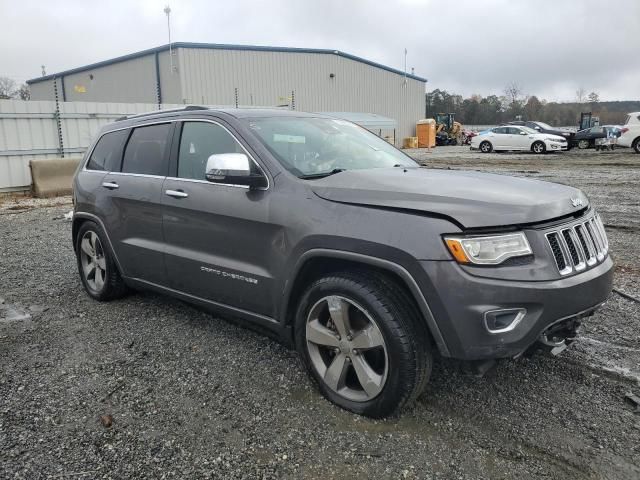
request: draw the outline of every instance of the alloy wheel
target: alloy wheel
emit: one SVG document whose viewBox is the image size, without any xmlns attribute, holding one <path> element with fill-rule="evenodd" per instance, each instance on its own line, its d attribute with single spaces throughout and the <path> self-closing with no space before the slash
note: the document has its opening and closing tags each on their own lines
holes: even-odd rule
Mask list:
<svg viewBox="0 0 640 480">
<path fill-rule="evenodd" d="M 348 298 L 334 295 L 322 298 L 310 309 L 306 323 L 306 342 L 311 364 L 327 386 L 335 393 L 351 401 L 364 402 L 373 399 L 383 390 L 387 377 L 389 365 L 387 350 L 382 333 L 374 320 L 361 306 Z"/>
<path fill-rule="evenodd" d="M 102 245 L 98 236 L 94 231 L 88 230 L 83 236 L 80 243 L 80 257 L 83 274 L 87 284 L 94 291 L 99 292 L 103 289 L 106 277 L 106 262 Z"/>
</svg>

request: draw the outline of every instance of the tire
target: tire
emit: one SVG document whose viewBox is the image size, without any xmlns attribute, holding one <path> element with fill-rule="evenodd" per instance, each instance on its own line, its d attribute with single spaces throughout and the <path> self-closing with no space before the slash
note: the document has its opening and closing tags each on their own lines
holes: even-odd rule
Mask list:
<svg viewBox="0 0 640 480">
<path fill-rule="evenodd" d="M 116 299 L 125 295 L 128 290 L 117 268 L 112 251 L 104 234 L 95 222 L 87 221 L 80 226 L 76 238 L 75 247 L 78 269 L 82 283 L 89 296 L 98 301 L 106 301 Z"/>
<path fill-rule="evenodd" d="M 297 307 L 294 327 L 296 348 L 306 368 L 324 396 L 339 407 L 367 417 L 382 418 L 393 414 L 404 406 L 413 402 L 424 389 L 431 373 L 432 362 L 431 343 L 425 322 L 417 313 L 410 298 L 395 282 L 380 274 L 366 271 L 334 273 L 316 281 L 306 290 Z M 343 318 L 339 312 L 346 312 Z M 347 319 L 343 324 L 341 318 Z"/>
<path fill-rule="evenodd" d="M 636 153 L 640 154 L 640 137 L 639 137 L 635 139 L 632 144 L 632 147 Z"/>
<path fill-rule="evenodd" d="M 483 153 L 491 153 L 493 149 L 493 148 L 492 144 L 488 141 L 483 141 L 479 146 L 480 151 Z"/>
<path fill-rule="evenodd" d="M 531 151 L 536 154 L 542 154 L 546 153 L 546 145 L 541 141 L 537 141 L 533 143 L 531 147 Z"/>
<path fill-rule="evenodd" d="M 590 144 L 589 140 L 585 140 L 583 139 L 584 140 L 579 140 L 577 143 L 577 147 L 580 149 L 588 149 L 590 145 Z"/>
</svg>

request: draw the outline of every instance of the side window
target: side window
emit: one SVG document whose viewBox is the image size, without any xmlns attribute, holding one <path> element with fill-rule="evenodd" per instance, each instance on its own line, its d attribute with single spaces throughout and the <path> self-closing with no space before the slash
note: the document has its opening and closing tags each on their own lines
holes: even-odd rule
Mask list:
<svg viewBox="0 0 640 480">
<path fill-rule="evenodd" d="M 166 151 L 171 125 L 172 124 L 168 123 L 135 128 L 130 138 L 125 150 L 122 168 L 122 172 L 127 173 L 145 174 L 150 175 L 165 176 L 167 172 L 167 160 Z"/>
<path fill-rule="evenodd" d="M 507 127 L 499 127 L 494 129 L 493 128 L 493 132 L 497 134 L 506 134 L 507 132 Z"/>
<path fill-rule="evenodd" d="M 120 163 L 122 156 L 123 147 L 130 130 L 119 130 L 113 132 L 107 133 L 100 138 L 92 153 L 90 158 L 86 166 L 87 170 L 110 171 L 119 171 L 120 167 Z"/>
<path fill-rule="evenodd" d="M 519 135 L 521 131 L 519 128 L 513 127 L 509 127 L 508 129 L 508 133 L 512 135 Z"/>
<path fill-rule="evenodd" d="M 229 153 L 245 153 L 240 145 L 229 132 L 219 125 L 206 122 L 185 122 L 182 129 L 178 159 L 178 178 L 206 180 L 205 173 L 206 165 L 209 155 Z M 254 164 L 250 162 L 256 174 L 259 170 Z"/>
</svg>

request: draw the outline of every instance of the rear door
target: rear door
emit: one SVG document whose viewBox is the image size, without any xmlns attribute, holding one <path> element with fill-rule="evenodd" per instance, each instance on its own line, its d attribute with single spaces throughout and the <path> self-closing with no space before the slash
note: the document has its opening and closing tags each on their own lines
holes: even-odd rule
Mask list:
<svg viewBox="0 0 640 480">
<path fill-rule="evenodd" d="M 510 149 L 509 142 L 508 127 L 499 127 L 494 129 L 493 130 L 494 136 L 493 141 L 494 139 L 494 149 Z"/>
<path fill-rule="evenodd" d="M 227 125 L 213 120 L 183 120 L 177 126 L 172 154 L 171 175 L 164 184 L 162 199 L 164 206 L 164 235 L 166 246 L 166 264 L 168 277 L 172 288 L 195 296 L 263 315 L 273 316 L 277 298 L 273 295 L 275 260 L 268 252 L 282 239 L 282 227 L 270 222 L 269 207 L 271 188 L 250 190 L 247 186 L 208 182 L 205 177 L 205 168 L 208 157 L 213 154 L 244 153 L 249 156 L 256 173 L 265 174 Z"/>
<path fill-rule="evenodd" d="M 104 221 L 125 276 L 158 284 L 163 284 L 167 281 L 164 266 L 162 221 L 162 186 L 167 174 L 171 134 L 174 124 L 167 122 L 139 126 L 132 129 L 125 147 L 120 170 L 108 173 L 102 180 L 101 189 L 105 200 Z"/>
</svg>

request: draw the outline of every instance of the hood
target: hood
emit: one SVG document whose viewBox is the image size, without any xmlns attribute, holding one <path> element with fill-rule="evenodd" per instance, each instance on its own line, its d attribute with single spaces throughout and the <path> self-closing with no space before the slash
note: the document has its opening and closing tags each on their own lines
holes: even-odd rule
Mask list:
<svg viewBox="0 0 640 480">
<path fill-rule="evenodd" d="M 589 201 L 582 192 L 575 188 L 543 181 L 470 171 L 438 170 L 422 168 L 396 168 L 349 170 L 316 180 L 309 180 L 309 184 L 314 193 L 324 199 L 343 203 L 404 209 L 444 215 L 454 219 L 465 228 L 492 227 L 533 223 L 552 219 L 573 213 L 587 206 Z M 572 204 L 582 202 L 576 208 Z"/>
</svg>

